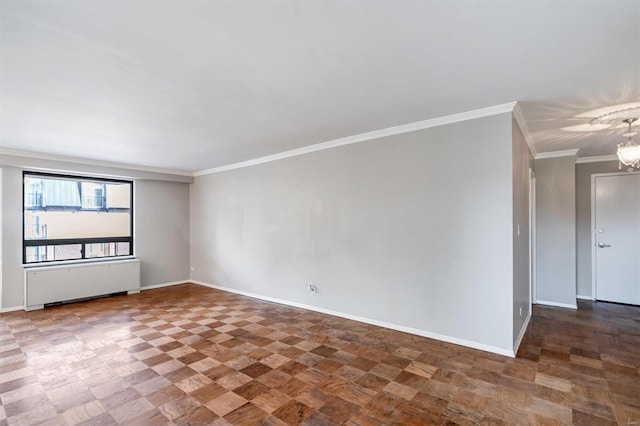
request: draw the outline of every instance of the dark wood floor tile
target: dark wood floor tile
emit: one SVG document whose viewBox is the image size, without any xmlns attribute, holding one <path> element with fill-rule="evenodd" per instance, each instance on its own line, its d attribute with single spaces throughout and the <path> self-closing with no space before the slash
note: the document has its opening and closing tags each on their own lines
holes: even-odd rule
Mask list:
<svg viewBox="0 0 640 426">
<path fill-rule="evenodd" d="M 270 390 L 270 388 L 260 382 L 254 380 L 234 389 L 234 392 L 249 401 Z"/>
<path fill-rule="evenodd" d="M 204 375 L 215 381 L 220 378 L 227 376 L 232 373 L 233 373 L 233 369 L 225 365 L 219 365 L 214 367 L 203 372 Z"/>
<path fill-rule="evenodd" d="M 178 382 L 195 375 L 199 373 L 189 367 L 183 365 L 166 373 L 162 374 L 165 378 L 173 382 Z"/>
<path fill-rule="evenodd" d="M 294 376 L 303 371 L 307 369 L 307 365 L 294 361 L 290 361 L 278 367 L 278 370 L 284 373 L 289 375 Z M 261 369 L 266 373 L 268 370 Z"/>
<path fill-rule="evenodd" d="M 280 371 L 276 370 L 273 370 L 269 372 L 260 376 L 255 379 L 269 387 L 273 388 L 277 388 L 283 385 L 288 382 L 291 378 L 291 376 Z"/>
<path fill-rule="evenodd" d="M 319 355 L 323 357 L 328 357 L 337 352 L 337 349 L 324 345 L 322 345 L 310 351 L 311 352 L 315 354 Z"/>
<path fill-rule="evenodd" d="M 272 368 L 259 362 L 258 363 L 254 363 L 240 370 L 244 374 L 248 375 L 249 377 L 256 378 L 272 370 Z"/>
<path fill-rule="evenodd" d="M 606 419 L 575 409 L 573 409 L 573 425 L 580 426 L 613 426 L 617 425 L 617 422 Z"/>
<path fill-rule="evenodd" d="M 347 364 L 351 366 L 364 371 L 368 371 L 370 370 L 378 364 L 377 362 L 363 357 L 359 357 Z"/>
<path fill-rule="evenodd" d="M 198 351 L 194 351 L 194 352 L 189 353 L 177 358 L 177 360 L 188 366 L 189 365 L 196 362 L 208 357 L 206 355 Z"/>
<path fill-rule="evenodd" d="M 382 393 L 372 399 L 366 407 L 376 418 L 384 418 L 388 419 L 392 418 L 400 424 L 428 424 L 433 421 L 434 417 L 428 413 L 422 410 L 406 401 L 385 393 Z"/>
<path fill-rule="evenodd" d="M 271 414 L 290 425 L 300 424 L 314 413 L 313 409 L 296 400 L 291 400 L 283 405 Z"/>
<path fill-rule="evenodd" d="M 289 426 L 287 423 L 271 414 L 268 414 L 262 421 L 262 426 Z"/>
<path fill-rule="evenodd" d="M 483 413 L 473 409 L 463 404 L 451 402 L 444 411 L 442 415 L 443 421 L 454 424 L 480 424 L 484 416 Z"/>
<path fill-rule="evenodd" d="M 184 395 L 183 391 L 174 385 L 166 387 L 145 396 L 147 400 L 157 407 L 162 405 L 174 399 L 180 398 Z"/>
<path fill-rule="evenodd" d="M 299 394 L 306 390 L 310 389 L 310 385 L 298 379 L 294 378 L 290 378 L 287 382 L 277 388 L 281 392 L 289 396 L 290 397 L 295 398 Z"/>
<path fill-rule="evenodd" d="M 328 418 L 340 424 L 343 424 L 360 410 L 360 407 L 343 399 L 335 397 L 329 397 L 325 399 L 323 406 L 318 410 Z"/>
<path fill-rule="evenodd" d="M 247 403 L 239 408 L 224 416 L 224 419 L 232 424 L 237 425 L 249 425 L 260 424 L 262 421 L 268 414 L 255 405 L 251 403 Z"/>
<path fill-rule="evenodd" d="M 339 423 L 332 420 L 323 414 L 318 412 L 316 412 L 311 416 L 303 421 L 301 424 L 308 426 L 339 426 L 345 423 Z"/>
<path fill-rule="evenodd" d="M 270 389 L 269 391 L 261 394 L 251 400 L 252 403 L 267 413 L 271 413 L 285 404 L 291 400 L 292 398 L 281 392 L 275 389 Z M 310 406 L 310 404 L 305 404 Z"/>
<path fill-rule="evenodd" d="M 290 359 L 294 359 L 306 352 L 295 347 L 291 346 L 277 352 L 283 356 L 287 357 Z"/>
<path fill-rule="evenodd" d="M 147 358 L 141 361 L 143 362 L 150 367 L 169 361 L 172 359 L 170 356 L 165 353 L 163 353 Z"/>
</svg>

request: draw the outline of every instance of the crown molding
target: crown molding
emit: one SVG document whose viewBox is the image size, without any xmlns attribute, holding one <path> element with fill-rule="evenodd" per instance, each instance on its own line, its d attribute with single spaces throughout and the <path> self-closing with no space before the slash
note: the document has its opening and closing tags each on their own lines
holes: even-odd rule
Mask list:
<svg viewBox="0 0 640 426">
<path fill-rule="evenodd" d="M 504 113 L 513 112 L 517 102 L 510 102 L 502 104 L 470 111 L 440 117 L 406 124 L 359 134 L 303 147 L 245 161 L 195 172 L 194 171 L 193 176 L 199 176 L 222 172 L 292 157 L 341 146 L 363 142 L 390 136 L 466 121 L 500 114 Z"/>
<path fill-rule="evenodd" d="M 579 153 L 579 149 L 571 149 L 569 150 L 568 150 L 544 152 L 536 154 L 535 159 L 544 159 L 562 157 L 575 156 Z"/>
<path fill-rule="evenodd" d="M 516 101 L 513 111 L 513 115 L 523 135 L 528 146 L 532 156 L 535 158 L 537 154 L 537 151 L 534 145 L 532 136 L 528 129 L 528 127 L 520 106 L 521 105 Z"/>
<path fill-rule="evenodd" d="M 10 156 L 42 160 L 63 162 L 87 165 L 132 170 L 155 173 L 192 177 L 194 173 L 190 172 L 172 169 L 160 168 L 143 166 L 125 163 L 86 159 L 77 157 L 49 154 L 3 148 L 0 148 L 0 155 Z"/>
<path fill-rule="evenodd" d="M 594 156 L 577 158 L 576 161 L 577 164 L 588 163 L 601 162 L 614 161 L 618 161 L 618 159 L 616 155 L 604 155 L 602 156 Z"/>
</svg>

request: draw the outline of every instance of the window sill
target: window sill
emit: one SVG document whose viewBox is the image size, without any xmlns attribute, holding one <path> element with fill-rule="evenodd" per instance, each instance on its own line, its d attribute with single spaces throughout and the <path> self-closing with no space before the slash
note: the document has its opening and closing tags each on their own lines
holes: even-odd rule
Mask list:
<svg viewBox="0 0 640 426">
<path fill-rule="evenodd" d="M 54 261 L 34 263 L 22 264 L 23 269 L 28 269 L 40 267 L 65 266 L 69 265 L 84 264 L 88 264 L 108 262 L 116 262 L 120 261 L 136 259 L 135 254 L 130 256 L 123 256 L 100 258 L 83 259 L 63 261 Z"/>
</svg>

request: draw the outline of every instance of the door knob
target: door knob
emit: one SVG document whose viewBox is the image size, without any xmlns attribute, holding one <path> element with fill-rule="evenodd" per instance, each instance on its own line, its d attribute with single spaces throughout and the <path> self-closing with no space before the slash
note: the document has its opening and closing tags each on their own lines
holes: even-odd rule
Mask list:
<svg viewBox="0 0 640 426">
<path fill-rule="evenodd" d="M 604 248 L 611 247 L 611 245 L 610 244 L 606 244 L 602 242 L 598 243 L 598 245 L 599 248 Z"/>
</svg>

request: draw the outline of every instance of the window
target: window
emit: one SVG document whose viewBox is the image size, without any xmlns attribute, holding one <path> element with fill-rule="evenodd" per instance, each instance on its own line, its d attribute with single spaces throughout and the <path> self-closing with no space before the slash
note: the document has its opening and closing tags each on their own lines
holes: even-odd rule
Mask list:
<svg viewBox="0 0 640 426">
<path fill-rule="evenodd" d="M 133 182 L 129 181 L 47 174 L 32 172 L 23 172 L 23 263 L 28 264 L 72 260 L 126 256 L 133 255 Z"/>
</svg>

